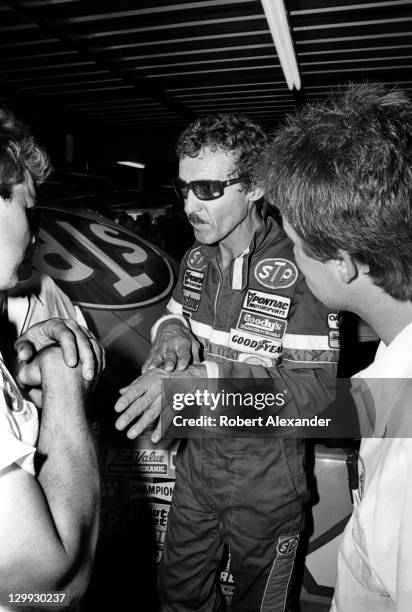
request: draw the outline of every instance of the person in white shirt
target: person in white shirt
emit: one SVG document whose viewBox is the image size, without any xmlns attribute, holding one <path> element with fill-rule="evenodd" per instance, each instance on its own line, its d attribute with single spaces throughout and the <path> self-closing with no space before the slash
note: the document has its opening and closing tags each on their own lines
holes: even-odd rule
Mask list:
<svg viewBox="0 0 412 612">
<path fill-rule="evenodd" d="M 45 605 L 72 606 L 80 599 L 88 584 L 97 537 L 99 498 L 99 481 L 96 453 L 86 408 L 89 390 L 103 362 L 102 349 L 90 332 L 75 320 L 76 316 L 50 279 L 43 278 L 38 295 L 7 299 L 9 294 L 18 286 L 33 239 L 27 215 L 35 203 L 35 185 L 43 181 L 49 172 L 49 160 L 27 129 L 6 109 L 0 107 L 0 341 L 5 350 L 0 353 L 0 610 L 10 610 L 23 603 L 36 610 Z M 12 318 L 23 334 L 16 343 L 19 370 L 16 377 L 11 374 L 10 366 L 3 354 L 9 353 L 8 328 Z M 26 300 L 26 314 L 21 321 L 23 310 L 12 300 Z M 61 307 L 65 301 L 68 311 L 61 312 Z M 64 320 L 58 317 L 67 315 L 73 317 Z M 31 398 L 42 408 L 39 412 Z M 35 324 L 27 329 L 28 322 Z"/>
<path fill-rule="evenodd" d="M 411 404 L 412 348 L 412 104 L 401 90 L 389 90 L 377 84 L 350 85 L 346 92 L 322 104 L 305 107 L 295 116 L 289 116 L 286 125 L 277 131 L 258 172 L 268 198 L 282 213 L 285 230 L 293 242 L 296 259 L 313 293 L 329 307 L 354 312 L 370 325 L 381 340 L 374 362 L 353 380 L 354 397 L 371 426 L 370 436 L 362 439 L 359 454 L 359 482 L 353 514 L 345 529 L 339 552 L 337 581 L 332 612 L 380 612 L 394 610 L 404 612 L 412 610 L 412 408 Z"/>
</svg>

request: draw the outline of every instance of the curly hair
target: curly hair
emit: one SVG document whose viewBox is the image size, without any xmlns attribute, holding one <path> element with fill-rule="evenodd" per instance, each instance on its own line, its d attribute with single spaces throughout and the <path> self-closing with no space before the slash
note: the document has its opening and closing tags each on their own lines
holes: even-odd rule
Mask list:
<svg viewBox="0 0 412 612">
<path fill-rule="evenodd" d="M 220 151 L 236 153 L 237 157 L 233 174 L 239 176 L 246 176 L 242 182 L 247 189 L 253 183 L 253 169 L 260 159 L 268 140 L 267 136 L 262 127 L 245 116 L 240 114 L 232 114 L 216 113 L 199 118 L 190 124 L 181 134 L 177 142 L 176 151 L 178 158 L 189 157 L 196 157 L 206 147 L 213 152 Z"/>
<path fill-rule="evenodd" d="M 336 258 L 340 250 L 344 250 L 360 263 L 368 265 L 370 275 L 374 283 L 397 300 L 412 300 L 412 106 L 405 93 L 398 89 L 389 90 L 380 85 L 367 83 L 360 85 L 350 85 L 347 90 L 321 104 L 307 106 L 296 115 L 288 117 L 285 125 L 276 132 L 257 171 L 257 181 L 264 187 L 267 200 L 279 209 L 307 246 L 308 253 L 321 261 Z"/>
<path fill-rule="evenodd" d="M 24 182 L 25 178 L 25 174 L 28 170 L 36 184 L 40 184 L 46 180 L 51 171 L 51 165 L 48 155 L 38 143 L 29 130 L 23 123 L 19 121 L 9 109 L 4 107 L 0 107 L 0 184 L 1 194 L 10 197 L 11 192 L 14 185 Z"/>
</svg>

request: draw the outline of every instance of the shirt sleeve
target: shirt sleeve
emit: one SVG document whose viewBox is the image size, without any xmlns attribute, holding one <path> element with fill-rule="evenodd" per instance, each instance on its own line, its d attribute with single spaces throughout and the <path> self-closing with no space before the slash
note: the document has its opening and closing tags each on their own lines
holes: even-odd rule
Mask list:
<svg viewBox="0 0 412 612">
<path fill-rule="evenodd" d="M 7 406 L 4 394 L 0 389 L 0 472 L 11 465 L 16 464 L 34 476 L 35 475 L 34 460 L 36 450 L 35 445 L 38 432 L 38 418 L 36 409 L 31 402 L 24 402 L 23 409 L 18 412 L 11 411 Z"/>
</svg>

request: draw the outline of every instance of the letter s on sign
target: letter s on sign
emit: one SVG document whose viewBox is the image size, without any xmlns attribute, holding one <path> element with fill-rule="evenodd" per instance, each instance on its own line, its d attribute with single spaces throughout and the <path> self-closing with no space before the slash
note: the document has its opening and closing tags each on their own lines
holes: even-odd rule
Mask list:
<svg viewBox="0 0 412 612">
<path fill-rule="evenodd" d="M 122 256 L 127 262 L 135 264 L 142 263 L 147 260 L 147 253 L 139 246 L 128 241 L 114 237 L 120 233 L 116 230 L 93 222 L 90 226 L 91 232 L 95 234 L 99 238 L 108 243 L 118 246 L 123 246 L 132 251 L 128 253 L 123 253 Z"/>
</svg>

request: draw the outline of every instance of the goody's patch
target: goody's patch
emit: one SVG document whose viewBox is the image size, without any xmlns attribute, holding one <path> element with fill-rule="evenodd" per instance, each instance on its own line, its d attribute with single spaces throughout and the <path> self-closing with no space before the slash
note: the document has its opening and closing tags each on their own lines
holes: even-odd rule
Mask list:
<svg viewBox="0 0 412 612">
<path fill-rule="evenodd" d="M 184 273 L 183 285 L 189 289 L 193 289 L 197 291 L 201 291 L 202 289 L 204 278 L 204 272 L 202 272 L 190 269 L 186 269 Z"/>
<path fill-rule="evenodd" d="M 207 261 L 205 257 L 202 252 L 201 246 L 198 246 L 190 251 L 187 261 L 188 266 L 194 270 L 202 271 L 207 265 Z"/>
<path fill-rule="evenodd" d="M 283 338 L 286 328 L 287 322 L 267 315 L 254 313 L 242 310 L 237 324 L 237 328 L 255 334 L 261 335 L 279 340 Z"/>
<path fill-rule="evenodd" d="M 243 352 L 247 352 L 258 355 L 268 356 L 274 358 L 278 358 L 282 351 L 282 345 L 280 341 L 272 338 L 263 338 L 258 335 L 253 335 L 242 330 L 231 328 L 228 345 L 235 350 Z"/>
<path fill-rule="evenodd" d="M 291 299 L 287 297 L 249 289 L 246 294 L 243 304 L 243 307 L 249 310 L 269 315 L 286 319 L 290 308 Z"/>
<path fill-rule="evenodd" d="M 271 258 L 260 261 L 255 267 L 254 274 L 257 281 L 262 285 L 271 289 L 282 289 L 292 286 L 296 281 L 298 277 L 298 271 L 296 265 L 290 261 L 282 258 Z"/>
<path fill-rule="evenodd" d="M 201 294 L 184 289 L 183 292 L 183 310 L 189 310 L 195 312 L 198 310 L 201 298 Z"/>
</svg>

